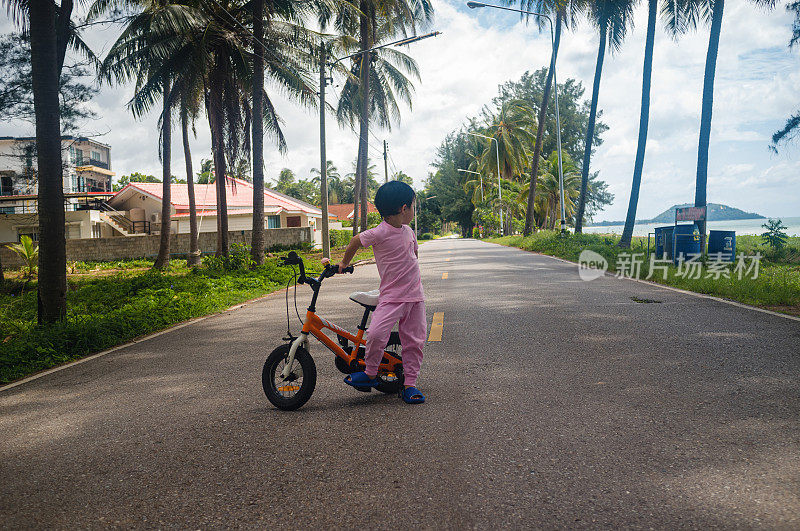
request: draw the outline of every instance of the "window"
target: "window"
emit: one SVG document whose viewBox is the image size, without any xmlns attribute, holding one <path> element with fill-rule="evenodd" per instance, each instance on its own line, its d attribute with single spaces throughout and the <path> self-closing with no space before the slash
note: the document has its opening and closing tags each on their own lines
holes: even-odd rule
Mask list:
<svg viewBox="0 0 800 531">
<path fill-rule="evenodd" d="M 267 217 L 267 228 L 280 228 L 280 216 L 278 215 L 271 215 Z"/>
<path fill-rule="evenodd" d="M 99 152 L 95 151 L 91 151 L 91 159 L 97 161 L 101 161 L 101 155 Z"/>
<path fill-rule="evenodd" d="M 39 232 L 38 228 L 30 227 L 18 229 L 18 242 L 21 242 L 21 236 L 29 236 L 34 242 L 38 242 L 39 238 Z"/>
<path fill-rule="evenodd" d="M 15 207 L 0 207 L 0 214 L 14 214 L 15 212 Z"/>
<path fill-rule="evenodd" d="M 99 223 L 96 223 L 92 224 L 92 238 L 101 238 L 101 226 Z"/>
<path fill-rule="evenodd" d="M 287 219 L 287 227 L 300 227 L 301 225 L 301 217 L 299 216 L 287 216 L 286 221 Z"/>
<path fill-rule="evenodd" d="M 0 195 L 13 195 L 13 181 L 11 176 L 5 175 L 0 178 Z"/>
</svg>

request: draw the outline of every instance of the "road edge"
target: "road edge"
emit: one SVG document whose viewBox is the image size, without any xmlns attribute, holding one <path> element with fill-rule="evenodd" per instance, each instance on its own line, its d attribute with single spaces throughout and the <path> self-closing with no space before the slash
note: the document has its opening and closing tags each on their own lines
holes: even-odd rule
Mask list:
<svg viewBox="0 0 800 531">
<path fill-rule="evenodd" d="M 627 277 L 620 277 L 607 271 L 603 275 L 620 280 L 628 280 L 671 291 L 711 300 L 745 309 L 759 312 L 795 321 L 800 322 L 800 317 L 773 311 L 720 297 L 686 290 L 651 281 Z M 528 253 L 550 258 L 559 261 L 578 267 L 578 263 L 563 258 L 528 250 L 513 246 L 509 246 L 491 242 L 483 242 L 503 247 L 516 249 Z"/>
</svg>

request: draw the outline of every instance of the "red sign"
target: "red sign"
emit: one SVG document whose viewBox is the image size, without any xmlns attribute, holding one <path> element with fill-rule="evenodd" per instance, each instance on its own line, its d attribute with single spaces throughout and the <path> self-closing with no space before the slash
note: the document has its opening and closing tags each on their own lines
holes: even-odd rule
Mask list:
<svg viewBox="0 0 800 531">
<path fill-rule="evenodd" d="M 706 207 L 704 206 L 702 207 L 685 207 L 676 209 L 676 221 L 701 221 L 706 219 Z"/>
</svg>

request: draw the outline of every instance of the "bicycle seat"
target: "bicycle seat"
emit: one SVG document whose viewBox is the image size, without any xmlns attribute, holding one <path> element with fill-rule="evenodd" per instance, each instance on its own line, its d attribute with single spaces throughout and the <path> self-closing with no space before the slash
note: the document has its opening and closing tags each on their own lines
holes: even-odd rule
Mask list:
<svg viewBox="0 0 800 531">
<path fill-rule="evenodd" d="M 378 303 L 379 293 L 379 289 L 366 292 L 354 292 L 348 297 L 355 302 L 363 306 L 374 310 Z"/>
</svg>

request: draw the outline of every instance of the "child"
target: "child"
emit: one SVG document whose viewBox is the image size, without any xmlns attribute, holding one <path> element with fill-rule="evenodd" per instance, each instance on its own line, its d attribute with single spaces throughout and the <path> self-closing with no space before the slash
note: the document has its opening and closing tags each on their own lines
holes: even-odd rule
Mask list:
<svg viewBox="0 0 800 531">
<path fill-rule="evenodd" d="M 422 350 L 426 335 L 426 318 L 421 277 L 418 261 L 418 245 L 413 231 L 408 225 L 414 216 L 415 193 L 409 185 L 400 181 L 390 181 L 379 188 L 375 197 L 375 204 L 383 220 L 377 227 L 364 231 L 352 238 L 339 265 L 340 271 L 347 267 L 359 248 L 372 246 L 381 281 L 379 300 L 368 330 L 365 357 L 366 371 L 352 374 L 345 378 L 345 383 L 357 387 L 373 387 L 379 382 L 377 378 L 378 367 L 383 357 L 383 350 L 388 342 L 392 328 L 399 322 L 399 332 L 402 348 L 405 387 L 401 395 L 406 404 L 424 403 L 425 397 L 415 386 L 423 357 Z"/>
</svg>

